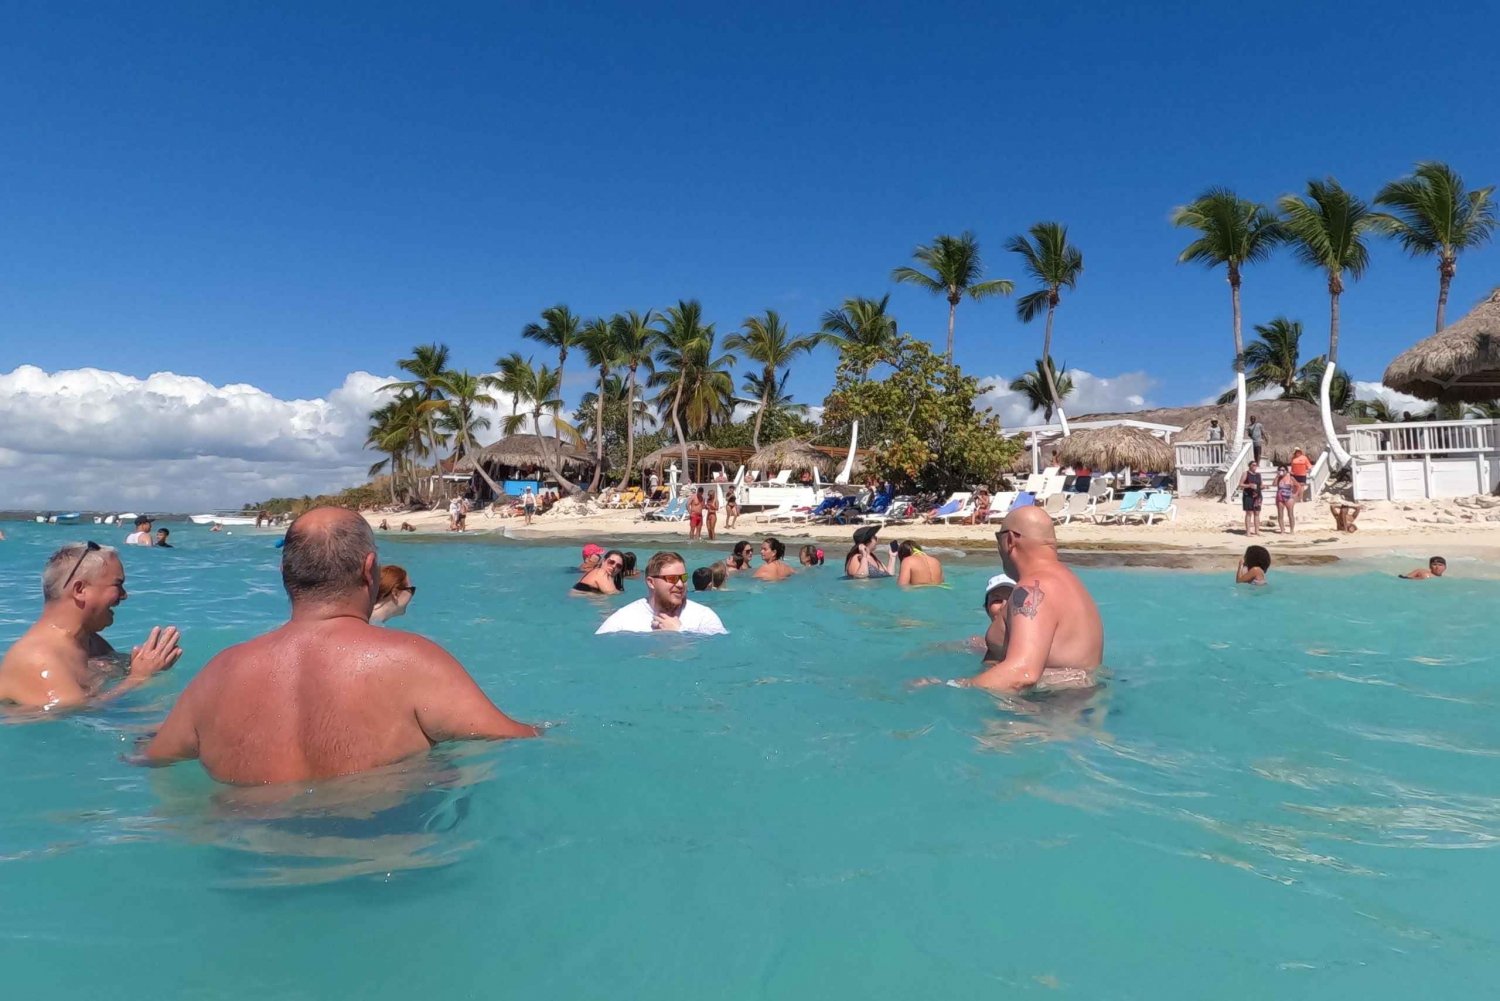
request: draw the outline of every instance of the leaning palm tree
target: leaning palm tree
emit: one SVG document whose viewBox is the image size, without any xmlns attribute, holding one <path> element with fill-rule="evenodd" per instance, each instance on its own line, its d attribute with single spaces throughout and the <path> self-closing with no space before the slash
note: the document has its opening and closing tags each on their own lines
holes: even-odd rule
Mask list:
<svg viewBox="0 0 1500 1001">
<path fill-rule="evenodd" d="M 1358 281 L 1368 267 L 1369 257 L 1366 236 L 1377 223 L 1376 216 L 1365 202 L 1346 190 L 1332 177 L 1322 180 L 1309 180 L 1306 197 L 1286 194 L 1278 202 L 1288 239 L 1300 262 L 1325 272 L 1330 300 L 1329 348 L 1321 378 L 1320 407 L 1328 449 L 1339 465 L 1349 462 L 1349 455 L 1339 442 L 1333 426 L 1330 388 L 1337 367 L 1339 332 L 1339 301 L 1344 289 L 1344 275 Z"/>
<path fill-rule="evenodd" d="M 1425 161 L 1417 163 L 1412 176 L 1386 184 L 1375 197 L 1376 204 L 1390 207 L 1394 211 L 1376 216 L 1378 229 L 1397 240 L 1412 257 L 1435 256 L 1438 262 L 1439 284 L 1435 330 L 1444 328 L 1446 303 L 1460 252 L 1481 246 L 1490 238 L 1496 222 L 1492 186 L 1467 192 L 1461 177 L 1448 165 L 1438 162 Z"/>
<path fill-rule="evenodd" d="M 951 363 L 953 357 L 956 308 L 965 294 L 975 301 L 995 295 L 1009 295 L 1014 289 L 1014 283 L 1005 279 L 982 280 L 984 271 L 977 239 L 972 232 L 966 231 L 958 236 L 940 235 L 929 245 L 917 247 L 913 254 L 915 260 L 929 269 L 931 274 L 908 266 L 895 268 L 891 277 L 895 282 L 914 284 L 934 294 L 946 296 L 949 305 L 946 358 Z"/>
<path fill-rule="evenodd" d="M 1244 265 L 1265 261 L 1284 237 L 1273 212 L 1264 205 L 1238 196 L 1227 188 L 1211 188 L 1193 202 L 1174 211 L 1172 221 L 1175 226 L 1196 229 L 1200 235 L 1179 255 L 1179 263 L 1201 263 L 1211 268 L 1225 264 L 1231 293 L 1236 382 L 1236 417 L 1234 441 L 1237 446 L 1244 439 L 1247 394 L 1241 320 L 1240 290 Z"/>
<path fill-rule="evenodd" d="M 511 416 L 516 416 L 519 408 L 519 395 L 526 382 L 524 374 L 531 364 L 530 359 L 522 356 L 519 352 L 514 351 L 496 360 L 497 371 L 493 384 L 494 388 L 509 395 L 511 399 Z"/>
<path fill-rule="evenodd" d="M 410 379 L 386 384 L 382 389 L 414 393 L 427 410 L 424 424 L 431 453 L 434 458 L 433 474 L 435 483 L 440 473 L 437 456 L 440 445 L 434 415 L 443 396 L 443 378 L 447 372 L 447 364 L 450 352 L 446 344 L 434 344 L 415 346 L 411 358 L 398 360 L 398 367 L 410 375 Z"/>
<path fill-rule="evenodd" d="M 1055 385 L 1058 399 L 1065 399 L 1072 394 L 1074 386 L 1065 366 L 1056 367 L 1049 377 L 1043 366 L 1053 367 L 1050 361 L 1046 362 L 1037 358 L 1034 369 L 1009 382 L 1009 390 L 1023 394 L 1032 412 L 1043 411 L 1045 422 L 1051 423 L 1055 404 L 1051 389 Z"/>
<path fill-rule="evenodd" d="M 488 391 L 496 387 L 498 380 L 492 376 L 476 376 L 466 370 L 459 372 L 447 372 L 443 379 L 445 395 L 440 411 L 439 426 L 453 436 L 456 442 L 453 458 L 471 456 L 476 451 L 475 438 L 478 431 L 491 429 L 489 417 L 476 413 L 479 407 L 495 407 L 498 401 Z M 475 471 L 497 496 L 504 493 L 504 489 L 490 477 L 480 462 L 474 462 Z"/>
<path fill-rule="evenodd" d="M 821 318 L 821 329 L 825 340 L 836 345 L 842 355 L 856 371 L 857 381 L 866 380 L 870 368 L 876 363 L 894 358 L 897 335 L 897 323 L 895 318 L 886 312 L 890 296 L 888 292 L 879 300 L 861 297 L 852 297 L 845 300 L 840 308 L 827 310 Z"/>
<path fill-rule="evenodd" d="M 684 432 L 684 421 L 694 430 L 706 429 L 716 419 L 732 411 L 732 379 L 727 369 L 736 362 L 732 353 L 715 357 L 715 330 L 713 324 L 703 325 L 701 305 L 697 300 L 685 300 L 668 309 L 662 318 L 655 358 L 657 367 L 647 384 L 659 388 L 658 405 L 662 415 L 670 415 L 681 452 L 683 474 L 688 470 L 687 439 Z"/>
<path fill-rule="evenodd" d="M 741 351 L 747 360 L 761 365 L 760 378 L 763 394 L 757 406 L 755 423 L 752 432 L 752 449 L 760 449 L 759 436 L 764 416 L 780 372 L 788 367 L 797 354 L 810 352 L 821 339 L 815 335 L 792 336 L 775 310 L 768 309 L 760 316 L 747 317 L 742 326 L 741 331 L 726 338 L 723 346 L 733 351 Z"/>
<path fill-rule="evenodd" d="M 1075 288 L 1083 266 L 1081 251 L 1067 242 L 1067 227 L 1057 222 L 1040 222 L 1031 227 L 1028 235 L 1016 235 L 1006 245 L 1006 249 L 1022 257 L 1024 270 L 1043 287 L 1018 299 L 1017 312 L 1022 322 L 1029 323 L 1046 310 L 1046 320 L 1042 360 L 1048 363 L 1044 371 L 1064 438 L 1070 434 L 1060 395 L 1053 379 L 1050 353 L 1055 312 L 1060 300 L 1061 288 Z"/>
<path fill-rule="evenodd" d="M 1242 387 L 1252 394 L 1279 387 L 1283 397 L 1294 397 L 1299 388 L 1301 376 L 1300 339 L 1303 332 L 1302 323 L 1279 315 L 1268 323 L 1255 325 L 1256 338 L 1243 351 L 1243 367 L 1246 371 Z M 1238 387 L 1218 398 L 1221 405 L 1235 398 L 1239 391 Z"/>
<path fill-rule="evenodd" d="M 595 438 L 596 458 L 594 472 L 588 489 L 588 493 L 597 493 L 603 473 L 604 459 L 604 436 L 603 432 L 605 396 L 604 391 L 612 369 L 619 361 L 619 349 L 615 327 L 617 316 L 609 320 L 600 318 L 589 321 L 582 330 L 579 341 L 591 365 L 599 371 L 599 390 L 595 395 Z"/>
<path fill-rule="evenodd" d="M 787 389 L 786 383 L 791 374 L 789 369 L 783 372 L 779 380 L 767 383 L 764 373 L 752 371 L 745 374 L 742 387 L 745 396 L 737 398 L 737 402 L 760 407 L 767 413 L 805 415 L 809 409 L 807 405 L 796 403 Z"/>
<path fill-rule="evenodd" d="M 644 368 L 649 375 L 653 370 L 653 356 L 659 335 L 654 325 L 659 317 L 652 309 L 642 313 L 629 311 L 614 318 L 612 325 L 617 347 L 617 364 L 628 371 L 626 406 L 627 422 L 627 453 L 625 466 L 619 486 L 622 490 L 627 486 L 633 470 L 636 403 L 639 370 Z"/>
<path fill-rule="evenodd" d="M 563 420 L 560 414 L 563 404 L 561 396 L 561 371 L 544 365 L 534 366 L 528 363 L 519 375 L 520 389 L 518 395 L 525 412 L 512 414 L 502 420 L 502 430 L 505 435 L 517 435 L 525 426 L 525 421 L 529 418 L 541 448 L 548 470 L 569 493 L 576 491 L 576 485 L 567 480 L 561 470 L 560 435 L 566 430 L 571 438 L 577 437 L 574 429 Z M 556 460 L 546 446 L 541 427 L 541 420 L 544 415 L 550 415 L 554 423 L 558 449 Z"/>
<path fill-rule="evenodd" d="M 569 351 L 580 343 L 582 322 L 566 305 L 559 304 L 541 311 L 542 323 L 529 323 L 522 330 L 523 337 L 557 349 L 559 362 L 557 369 L 560 388 L 563 383 L 563 376 Z M 555 427 L 555 436 L 560 452 L 561 442 L 561 425 Z"/>
</svg>

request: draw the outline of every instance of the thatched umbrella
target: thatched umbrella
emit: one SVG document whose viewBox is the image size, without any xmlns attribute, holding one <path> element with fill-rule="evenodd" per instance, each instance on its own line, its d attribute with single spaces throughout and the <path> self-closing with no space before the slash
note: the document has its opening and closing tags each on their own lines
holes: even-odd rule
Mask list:
<svg viewBox="0 0 1500 1001">
<path fill-rule="evenodd" d="M 456 473 L 472 472 L 476 462 L 482 462 L 487 466 L 497 465 L 508 466 L 545 465 L 552 461 L 559 461 L 565 465 L 591 465 L 595 458 L 566 443 L 559 443 L 551 437 L 528 434 L 517 434 L 502 438 L 460 460 L 454 467 Z"/>
<path fill-rule="evenodd" d="M 670 443 L 646 455 L 639 460 L 639 465 L 643 468 L 655 468 L 674 461 L 680 461 L 682 452 L 682 446 L 676 443 Z M 706 443 L 701 441 L 688 441 L 686 445 L 690 460 L 696 454 L 710 449 Z"/>
<path fill-rule="evenodd" d="M 1500 287 L 1460 320 L 1419 342 L 1397 357 L 1384 372 L 1383 384 L 1399 392 L 1442 403 L 1487 401 L 1500 397 Z"/>
<path fill-rule="evenodd" d="M 1058 461 L 1070 465 L 1084 465 L 1094 469 L 1111 471 L 1121 469 L 1152 471 L 1171 470 L 1174 464 L 1173 450 L 1163 441 L 1144 429 L 1121 426 L 1107 428 L 1080 430 L 1063 439 L 1057 444 L 1056 455 Z"/>
<path fill-rule="evenodd" d="M 816 469 L 825 474 L 830 470 L 833 460 L 829 455 L 802 439 L 789 439 L 764 446 L 750 456 L 746 463 L 749 468 L 762 470 L 777 469 Z"/>
</svg>

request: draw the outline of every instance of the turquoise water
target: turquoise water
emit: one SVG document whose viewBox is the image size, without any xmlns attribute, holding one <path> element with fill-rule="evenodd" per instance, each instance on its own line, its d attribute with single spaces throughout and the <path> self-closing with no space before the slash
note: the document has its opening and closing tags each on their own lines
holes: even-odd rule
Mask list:
<svg viewBox="0 0 1500 1001">
<path fill-rule="evenodd" d="M 383 540 L 383 559 L 407 566 L 420 590 L 403 626 L 450 647 L 505 710 L 522 719 L 561 721 L 541 741 L 458 749 L 364 781 L 269 795 L 218 790 L 192 765 L 146 772 L 121 759 L 209 655 L 283 618 L 274 536 L 182 528 L 177 551 L 127 551 L 129 597 L 109 635 L 123 648 L 160 620 L 182 626 L 187 655 L 169 678 L 106 710 L 38 724 L 0 726 L 0 960 L 11 997 L 411 998 L 841 998 L 1057 996 L 1096 998 L 1403 998 L 1488 988 L 1500 957 L 1500 855 L 1500 699 L 1494 581 L 1465 580 L 1462 560 L 1448 580 L 1415 586 L 1375 572 L 1276 572 L 1268 589 L 1234 588 L 1228 574 L 1085 569 L 1106 618 L 1112 682 L 1089 699 L 1000 702 L 967 690 L 907 690 L 908 678 L 959 673 L 973 662 L 959 644 L 981 630 L 980 590 L 995 561 L 975 555 L 948 563 L 953 589 L 903 593 L 888 583 L 847 583 L 829 565 L 773 587 L 745 581 L 709 598 L 733 634 L 716 640 L 590 635 L 612 604 L 565 596 L 577 548 L 442 540 Z M 110 542 L 112 531 L 7 524 L 0 548 L 0 643 L 8 644 L 36 611 L 40 562 L 53 545 L 83 533 Z"/>
</svg>

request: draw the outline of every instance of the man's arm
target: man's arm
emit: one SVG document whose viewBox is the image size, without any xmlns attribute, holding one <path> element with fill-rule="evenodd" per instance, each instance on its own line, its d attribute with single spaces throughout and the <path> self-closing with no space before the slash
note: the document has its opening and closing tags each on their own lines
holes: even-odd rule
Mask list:
<svg viewBox="0 0 1500 1001">
<path fill-rule="evenodd" d="M 413 636 L 422 649 L 415 651 L 418 662 L 416 675 L 420 680 L 413 694 L 415 714 L 424 733 L 434 742 L 457 740 L 493 740 L 539 736 L 538 728 L 514 720 L 496 707 L 458 661 L 435 644 Z"/>
<path fill-rule="evenodd" d="M 1040 580 L 1033 578 L 1016 587 L 1007 610 L 1006 649 L 1005 659 L 966 681 L 967 685 L 1005 692 L 1015 692 L 1034 686 L 1041 678 L 1047 662 L 1058 623 L 1056 606 L 1048 602 Z"/>
<path fill-rule="evenodd" d="M 169 712 L 161 727 L 141 751 L 139 763 L 154 766 L 162 766 L 181 761 L 196 759 L 199 754 L 199 743 L 195 715 L 193 711 L 195 684 L 205 674 L 201 673 L 190 683 Z"/>
</svg>

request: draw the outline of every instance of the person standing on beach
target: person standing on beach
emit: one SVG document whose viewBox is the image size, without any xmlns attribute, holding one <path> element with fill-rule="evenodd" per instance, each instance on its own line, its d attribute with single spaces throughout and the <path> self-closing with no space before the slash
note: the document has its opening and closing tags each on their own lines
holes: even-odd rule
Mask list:
<svg viewBox="0 0 1500 1001">
<path fill-rule="evenodd" d="M 1430 559 L 1427 569 L 1416 569 L 1400 575 L 1400 579 L 1418 580 L 1442 577 L 1446 573 L 1447 565 L 1445 558 L 1440 556 L 1435 556 Z"/>
<path fill-rule="evenodd" d="M 704 513 L 705 513 L 707 536 L 709 541 L 714 541 L 716 537 L 716 526 L 719 507 L 717 497 L 717 488 L 707 493 Z"/>
<path fill-rule="evenodd" d="M 114 623 L 114 609 L 126 600 L 125 569 L 115 549 L 91 542 L 65 544 L 48 559 L 42 574 L 43 610 L 36 623 L 21 636 L 0 661 L 0 701 L 30 710 L 50 711 L 110 701 L 142 685 L 153 676 L 172 667 L 182 655 L 176 627 L 153 627 L 144 643 L 131 651 L 124 676 L 107 693 L 102 690 L 119 672 L 121 657 L 100 633 Z"/>
<path fill-rule="evenodd" d="M 1257 460 L 1252 459 L 1248 465 L 1238 486 L 1242 495 L 1242 507 L 1245 517 L 1245 535 L 1260 535 L 1260 514 L 1262 507 L 1263 477 L 1258 470 Z"/>
<path fill-rule="evenodd" d="M 528 526 L 531 525 L 536 512 L 537 503 L 537 499 L 530 486 L 526 486 L 523 490 L 521 501 L 524 518 L 524 524 Z"/>
<path fill-rule="evenodd" d="M 1211 419 L 1207 433 L 1206 439 L 1209 443 L 1224 442 L 1224 432 L 1217 419 Z"/>
<path fill-rule="evenodd" d="M 1277 534 L 1287 533 L 1295 534 L 1295 507 L 1302 488 L 1286 465 L 1279 465 L 1277 470 L 1273 485 L 1277 511 Z"/>
<path fill-rule="evenodd" d="M 1257 417 L 1251 415 L 1246 433 L 1252 445 L 1253 459 L 1258 462 L 1261 458 L 1264 445 L 1265 435 L 1264 428 L 1259 422 Z"/>
<path fill-rule="evenodd" d="M 351 510 L 323 506 L 298 517 L 289 528 L 282 552 L 282 579 L 292 604 L 290 621 L 275 630 L 220 652 L 192 679 L 143 753 L 146 764 L 161 765 L 196 758 L 217 781 L 245 785 L 308 781 L 372 770 L 424 752 L 441 741 L 535 737 L 539 731 L 500 712 L 454 657 L 434 643 L 412 633 L 370 625 L 381 576 L 374 536 L 367 523 Z"/>
<path fill-rule="evenodd" d="M 739 515 L 739 507 L 735 488 L 731 487 L 726 491 L 725 508 L 726 521 L 725 524 L 726 530 L 735 528 L 735 523 Z"/>
<path fill-rule="evenodd" d="M 756 579 L 770 581 L 781 581 L 797 572 L 784 562 L 785 545 L 781 541 L 773 537 L 768 537 L 763 540 L 760 550 L 762 565 L 751 575 Z"/>
<path fill-rule="evenodd" d="M 1295 502 L 1309 500 L 1308 489 L 1308 478 L 1312 462 L 1300 447 L 1294 449 L 1288 466 L 1290 475 L 1299 484 Z"/>
<path fill-rule="evenodd" d="M 702 487 L 698 487 L 691 493 L 688 504 L 689 534 L 689 541 L 698 541 L 701 537 L 705 504 L 704 497 L 704 491 Z"/>
<path fill-rule="evenodd" d="M 718 615 L 707 607 L 687 599 L 688 574 L 683 558 L 678 553 L 665 551 L 654 554 L 647 563 L 645 575 L 648 595 L 617 610 L 596 630 L 596 636 L 617 633 L 682 632 L 708 635 L 728 633 Z"/>
</svg>

